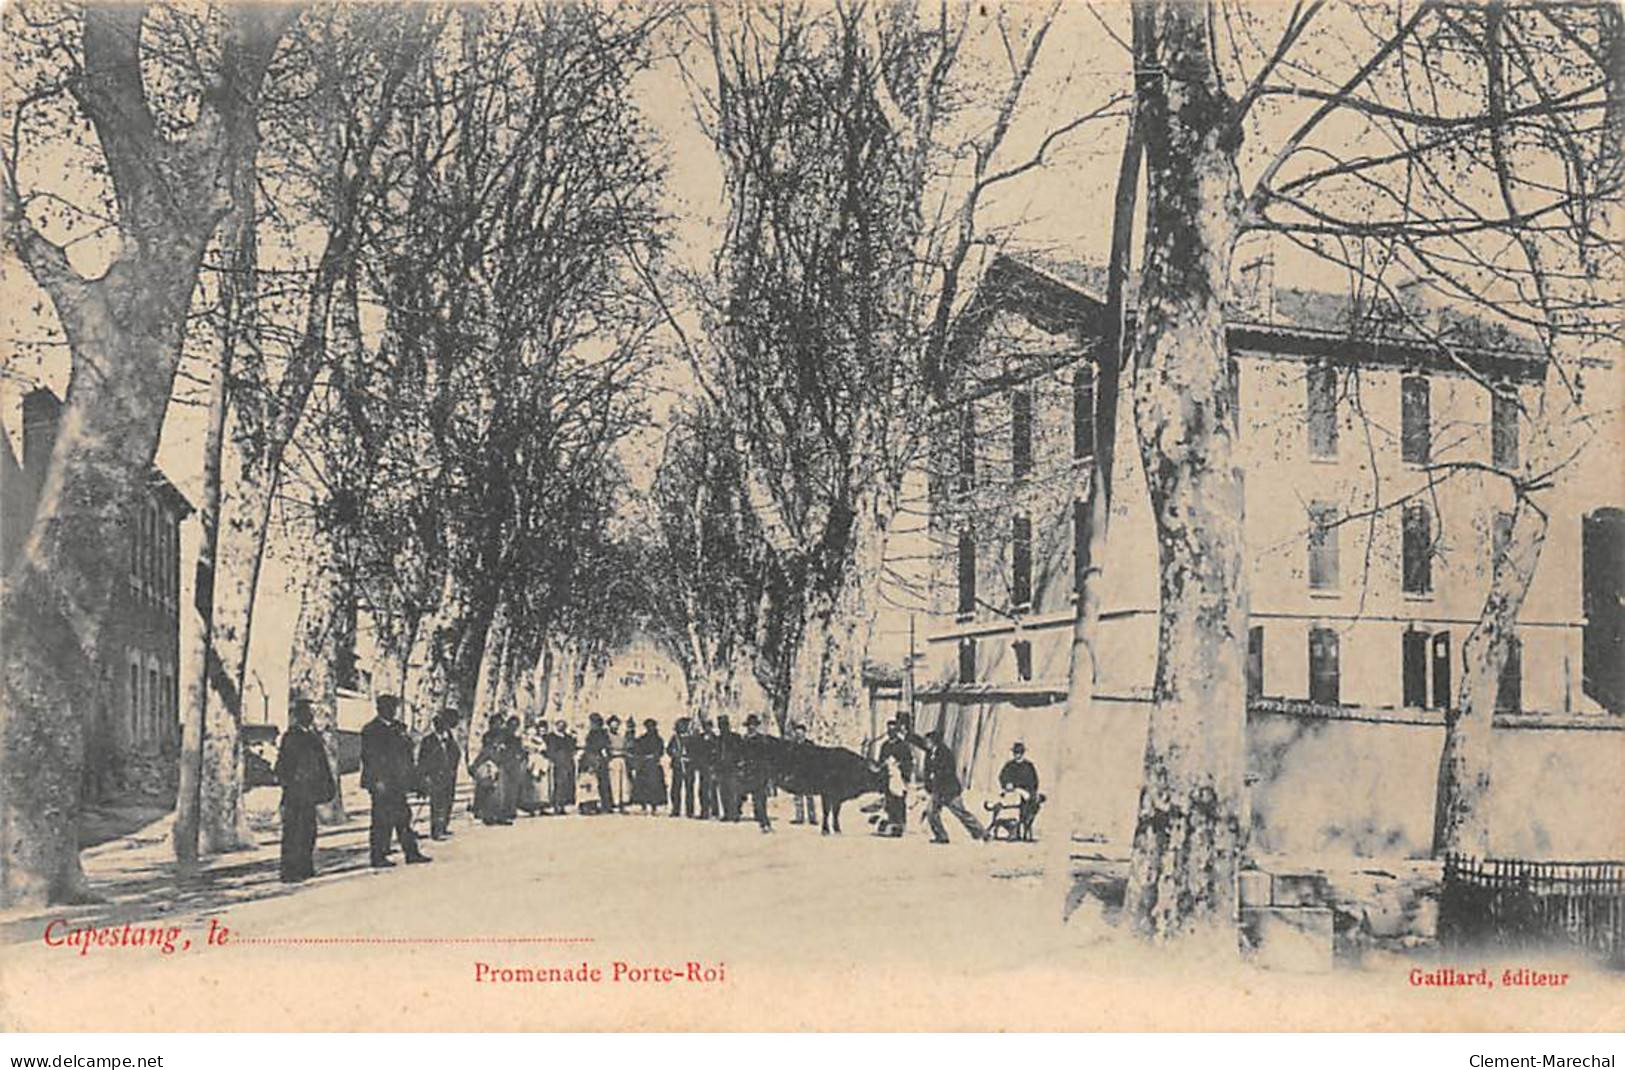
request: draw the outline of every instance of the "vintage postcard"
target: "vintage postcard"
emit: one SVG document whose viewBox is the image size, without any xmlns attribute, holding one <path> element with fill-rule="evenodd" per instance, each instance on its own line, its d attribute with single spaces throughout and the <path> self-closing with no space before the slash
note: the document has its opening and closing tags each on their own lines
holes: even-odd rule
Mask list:
<svg viewBox="0 0 1625 1070">
<path fill-rule="evenodd" d="M 1625 357 L 1620 346 L 1625 23 L 1615 3 L 1167 0 L 294 3 L 11 0 L 3 8 L 0 601 L 0 1028 L 10 1031 L 1618 1030 L 1625 1026 Z"/>
</svg>

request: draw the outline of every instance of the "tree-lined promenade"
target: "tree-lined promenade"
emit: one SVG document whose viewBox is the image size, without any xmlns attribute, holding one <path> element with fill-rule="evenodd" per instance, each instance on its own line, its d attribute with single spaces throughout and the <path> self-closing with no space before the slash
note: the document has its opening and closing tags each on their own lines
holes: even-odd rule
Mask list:
<svg viewBox="0 0 1625 1070">
<path fill-rule="evenodd" d="M 1542 369 L 1521 415 L 1530 442 L 1512 464 L 1474 469 L 1506 484 L 1515 503 L 1462 664 L 1440 762 L 1436 850 L 1487 850 L 1494 696 L 1548 528 L 1551 486 L 1599 434 L 1581 365 L 1618 340 L 1621 16 L 1613 6 L 1136 3 L 1111 10 L 872 3 L 829 5 L 68 5 L 42 0 L 8 8 L 4 187 L 7 248 L 42 293 L 34 374 L 67 370 L 67 404 L 28 537 L 4 581 L 3 882 L 7 903 L 68 902 L 91 895 L 76 850 L 87 718 L 107 700 L 101 641 L 130 511 L 176 412 L 201 428 L 200 542 L 186 619 L 173 852 L 186 865 L 246 844 L 241 726 L 268 544 L 295 546 L 298 620 L 278 641 L 335 769 L 339 689 L 352 684 L 357 612 L 377 635 L 372 690 L 399 695 L 418 735 L 436 710 L 459 709 L 465 750 L 499 716 L 566 705 L 635 637 L 651 636 L 682 670 L 691 718 L 743 717 L 759 701 L 780 735 L 802 722 L 818 744 L 861 745 L 877 612 L 898 598 L 897 551 L 923 482 L 935 508 L 956 500 L 958 405 L 983 388 L 968 358 L 994 317 L 974 296 L 999 249 L 1040 243 L 1009 203 L 1075 181 L 1081 145 L 1109 162 L 1104 317 L 1087 339 L 1096 448 L 1066 474 L 1091 567 L 1080 570 L 1066 706 L 1050 790 L 1059 826 L 1088 780 L 1103 568 L 1107 568 L 1117 418 L 1124 393 L 1158 539 L 1160 630 L 1125 917 L 1146 938 L 1232 940 L 1237 872 L 1248 856 L 1244 748 L 1249 599 L 1229 317 L 1241 242 L 1262 236 L 1360 292 L 1368 317 L 1452 358 L 1464 334 L 1421 311 L 1420 288 L 1462 323 L 1517 339 Z M 715 165 L 717 217 L 700 249 L 670 172 L 694 151 Z M 650 86 L 681 90 L 694 138 L 651 119 Z M 1056 65 L 1056 37 L 1094 48 L 1087 72 Z M 1052 906 L 1066 901 L 1065 835 L 1054 835 Z M 336 792 L 320 820 L 345 820 Z"/>
</svg>

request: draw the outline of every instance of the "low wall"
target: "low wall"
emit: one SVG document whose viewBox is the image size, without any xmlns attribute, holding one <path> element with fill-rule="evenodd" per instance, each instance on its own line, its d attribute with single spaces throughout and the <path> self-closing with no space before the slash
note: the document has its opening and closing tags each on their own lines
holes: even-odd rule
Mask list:
<svg viewBox="0 0 1625 1070">
<path fill-rule="evenodd" d="M 1437 714 L 1415 711 L 1316 708 L 1283 704 L 1254 710 L 1249 717 L 1248 767 L 1252 783 L 1252 842 L 1255 854 L 1355 858 L 1426 858 L 1430 852 L 1437 769 L 1445 729 Z M 1625 752 L 1625 719 L 1602 716 L 1556 718 L 1530 715 L 1498 718 L 1493 738 L 1492 855 L 1523 858 L 1576 860 L 1625 858 Z M 1137 803 L 1148 703 L 1106 699 L 1095 704 L 1101 723 L 1089 734 L 1077 784 L 1080 833 L 1112 843 L 1130 842 Z M 1024 707 L 1008 701 L 965 705 L 945 701 L 921 709 L 922 729 L 941 723 L 961 762 L 972 804 L 997 792 L 996 775 L 1015 739 L 1023 740 L 1042 777 L 1053 768 L 1061 710 L 1054 705 Z"/>
</svg>

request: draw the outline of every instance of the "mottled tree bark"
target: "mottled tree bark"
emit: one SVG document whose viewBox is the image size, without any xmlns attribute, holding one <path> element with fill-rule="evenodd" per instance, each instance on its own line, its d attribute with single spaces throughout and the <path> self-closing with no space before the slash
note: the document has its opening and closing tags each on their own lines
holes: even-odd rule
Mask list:
<svg viewBox="0 0 1625 1070">
<path fill-rule="evenodd" d="M 1137 932 L 1157 940 L 1200 937 L 1235 946 L 1236 875 L 1248 826 L 1245 796 L 1245 665 L 1249 591 L 1243 564 L 1243 479 L 1236 455 L 1238 427 L 1224 320 L 1231 254 L 1238 227 L 1240 196 L 1234 153 L 1240 136 L 1218 78 L 1206 3 L 1146 3 L 1135 23 L 1138 55 L 1153 57 L 1158 75 L 1147 80 L 1138 105 L 1148 173 L 1145 253 L 1135 351 L 1135 422 L 1157 530 L 1160 578 L 1159 650 L 1125 909 Z"/>
</svg>

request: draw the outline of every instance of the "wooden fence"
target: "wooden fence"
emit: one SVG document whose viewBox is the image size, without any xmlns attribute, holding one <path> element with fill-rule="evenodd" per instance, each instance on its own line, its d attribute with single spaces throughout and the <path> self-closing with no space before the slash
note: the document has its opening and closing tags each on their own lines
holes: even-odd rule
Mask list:
<svg viewBox="0 0 1625 1070">
<path fill-rule="evenodd" d="M 1439 919 L 1439 940 L 1446 949 L 1529 950 L 1566 948 L 1601 958 L 1614 968 L 1625 968 L 1625 862 L 1553 862 L 1510 859 L 1481 859 L 1451 854 L 1445 860 Z"/>
</svg>

